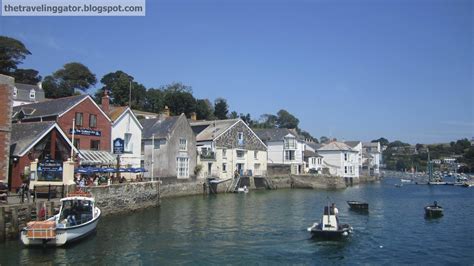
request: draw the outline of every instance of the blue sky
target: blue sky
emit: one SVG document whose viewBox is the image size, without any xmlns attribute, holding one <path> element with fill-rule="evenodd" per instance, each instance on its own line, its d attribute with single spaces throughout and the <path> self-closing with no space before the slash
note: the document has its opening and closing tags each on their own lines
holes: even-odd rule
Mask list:
<svg viewBox="0 0 474 266">
<path fill-rule="evenodd" d="M 280 109 L 286 109 L 300 119 L 300 127 L 319 137 L 324 135 L 340 139 L 369 141 L 381 137 L 413 143 L 434 143 L 474 137 L 473 2 L 468 0 L 388 0 L 384 1 L 296 0 L 183 0 L 163 1 L 147 0 L 146 17 L 0 17 L 0 34 L 20 39 L 32 53 L 21 67 L 38 69 L 43 76 L 49 75 L 67 62 L 77 61 L 86 65 L 100 78 L 107 73 L 121 69 L 149 88 L 179 81 L 191 86 L 196 97 L 214 99 L 221 96 L 227 99 L 231 110 L 250 114 L 254 119 L 265 113 L 275 113 Z"/>
</svg>

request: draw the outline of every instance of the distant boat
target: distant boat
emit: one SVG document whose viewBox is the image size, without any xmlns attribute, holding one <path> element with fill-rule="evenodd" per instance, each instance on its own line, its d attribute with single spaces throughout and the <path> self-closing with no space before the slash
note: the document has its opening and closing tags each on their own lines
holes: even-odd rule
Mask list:
<svg viewBox="0 0 474 266">
<path fill-rule="evenodd" d="M 367 211 L 369 207 L 369 204 L 365 202 L 355 201 L 347 201 L 348 204 L 352 210 L 362 210 Z"/>
<path fill-rule="evenodd" d="M 404 183 L 409 183 L 413 181 L 409 179 L 408 179 L 401 179 L 401 182 Z"/>
<path fill-rule="evenodd" d="M 425 209 L 425 216 L 428 218 L 437 218 L 443 216 L 443 208 L 437 204 L 436 200 L 433 205 L 426 206 Z"/>
<path fill-rule="evenodd" d="M 395 184 L 395 187 L 399 187 L 398 188 L 403 186 L 403 184 Z"/>
</svg>

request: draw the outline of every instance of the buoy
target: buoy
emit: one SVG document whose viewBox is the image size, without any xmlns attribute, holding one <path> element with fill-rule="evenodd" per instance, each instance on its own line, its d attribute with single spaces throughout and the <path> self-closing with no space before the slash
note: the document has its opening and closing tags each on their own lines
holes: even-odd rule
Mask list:
<svg viewBox="0 0 474 266">
<path fill-rule="evenodd" d="M 383 248 L 383 246 L 381 245 L 378 247 Z"/>
</svg>

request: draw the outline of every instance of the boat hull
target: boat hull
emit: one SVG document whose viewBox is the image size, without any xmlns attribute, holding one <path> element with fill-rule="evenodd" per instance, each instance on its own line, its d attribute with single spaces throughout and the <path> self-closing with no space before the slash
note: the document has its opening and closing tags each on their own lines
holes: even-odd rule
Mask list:
<svg viewBox="0 0 474 266">
<path fill-rule="evenodd" d="M 21 233 L 21 239 L 22 243 L 26 246 L 44 245 L 51 246 L 62 246 L 69 243 L 76 241 L 88 236 L 95 231 L 98 222 L 101 215 L 100 209 L 96 208 L 98 212 L 97 216 L 92 220 L 80 225 L 65 228 L 57 226 L 55 230 L 56 232 L 56 237 L 51 239 L 43 239 L 37 238 L 33 239 L 28 237 L 26 228 L 23 229 Z"/>
<path fill-rule="evenodd" d="M 362 210 L 367 211 L 369 207 L 368 203 L 355 201 L 347 201 L 348 204 L 352 210 Z"/>
<path fill-rule="evenodd" d="M 440 207 L 429 206 L 425 207 L 425 216 L 428 218 L 438 218 L 443 216 L 443 209 Z"/>
<path fill-rule="evenodd" d="M 311 232 L 313 238 L 327 239 L 328 240 L 335 239 L 339 239 L 347 237 L 352 231 L 352 227 L 346 224 L 340 225 L 338 229 L 336 230 L 324 230 L 320 224 L 316 223 L 311 227 L 307 230 Z"/>
</svg>

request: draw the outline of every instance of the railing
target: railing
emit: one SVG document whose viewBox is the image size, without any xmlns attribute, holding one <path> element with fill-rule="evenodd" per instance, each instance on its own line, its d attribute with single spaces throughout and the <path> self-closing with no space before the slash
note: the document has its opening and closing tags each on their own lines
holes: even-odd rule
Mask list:
<svg viewBox="0 0 474 266">
<path fill-rule="evenodd" d="M 215 160 L 216 158 L 215 152 L 204 152 L 206 153 L 201 153 L 200 155 L 200 159 L 203 160 Z"/>
</svg>

